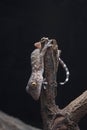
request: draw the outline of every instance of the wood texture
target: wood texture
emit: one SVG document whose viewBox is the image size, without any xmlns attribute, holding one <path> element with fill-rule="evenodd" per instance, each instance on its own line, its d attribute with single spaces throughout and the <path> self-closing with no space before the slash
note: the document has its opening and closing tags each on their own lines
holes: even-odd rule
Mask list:
<svg viewBox="0 0 87 130">
<path fill-rule="evenodd" d="M 78 123 L 80 119 L 86 115 L 87 113 L 87 91 L 86 91 L 83 93 L 78 97 L 74 100 L 62 110 L 63 113 L 67 113 L 68 114 L 70 119 L 73 120 L 73 121 Z"/>
<path fill-rule="evenodd" d="M 42 88 L 41 99 L 41 111 L 43 122 L 43 129 L 46 130 L 80 130 L 78 123 L 82 117 L 86 114 L 87 114 L 87 91 L 86 91 L 81 95 L 64 108 L 61 110 L 57 104 L 56 106 L 55 99 L 58 85 L 57 84 L 56 79 L 58 63 L 57 62 L 57 58 L 58 58 L 56 54 L 57 54 L 57 50 L 58 48 L 56 40 L 53 40 L 53 47 L 48 48 L 44 58 L 44 63 L 45 71 L 44 76 L 46 79 L 48 83 L 45 90 L 43 89 Z"/>
</svg>

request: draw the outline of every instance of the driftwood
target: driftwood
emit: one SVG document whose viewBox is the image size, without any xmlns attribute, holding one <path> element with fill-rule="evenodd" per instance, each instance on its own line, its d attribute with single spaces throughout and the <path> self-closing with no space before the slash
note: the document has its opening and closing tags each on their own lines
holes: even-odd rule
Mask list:
<svg viewBox="0 0 87 130">
<path fill-rule="evenodd" d="M 56 61 L 57 58 L 56 55 L 58 47 L 56 43 L 56 40 L 53 40 L 53 47 L 48 48 L 48 49 L 44 57 L 44 67 L 45 71 L 44 75 L 48 83 L 46 86 L 46 90 L 45 91 L 42 87 L 41 100 L 41 111 L 43 122 L 43 129 L 46 130 L 80 130 L 78 123 L 85 114 L 87 114 L 87 91 L 85 91 L 82 95 L 77 98 L 64 108 L 62 109 L 61 110 L 57 104 L 56 106 L 55 100 L 57 89 L 58 86 L 56 81 L 57 69 L 54 67 L 58 67 L 58 63 Z"/>
</svg>

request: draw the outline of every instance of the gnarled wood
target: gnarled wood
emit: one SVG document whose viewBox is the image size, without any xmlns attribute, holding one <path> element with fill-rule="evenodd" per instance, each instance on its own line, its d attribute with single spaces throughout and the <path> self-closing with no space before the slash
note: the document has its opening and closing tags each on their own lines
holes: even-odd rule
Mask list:
<svg viewBox="0 0 87 130">
<path fill-rule="evenodd" d="M 85 92 L 80 96 L 73 101 L 67 106 L 64 109 L 60 110 L 58 106 L 55 102 L 56 92 L 57 83 L 56 82 L 56 76 L 57 68 L 54 67 L 58 67 L 57 58 L 58 58 L 56 54 L 58 52 L 56 52 L 58 48 L 57 44 L 55 40 L 53 40 L 53 47 L 48 48 L 46 53 L 44 57 L 44 63 L 45 73 L 44 75 L 48 83 L 46 86 L 46 90 L 42 89 L 41 98 L 41 110 L 43 122 L 43 126 L 44 130 L 79 130 L 78 124 L 77 124 L 82 117 L 86 114 L 87 114 L 87 91 Z"/>
<path fill-rule="evenodd" d="M 78 123 L 81 118 L 85 115 L 87 114 L 87 91 L 86 91 L 74 100 L 62 110 L 63 113 L 68 115 L 71 120 L 73 120 L 73 121 Z"/>
</svg>

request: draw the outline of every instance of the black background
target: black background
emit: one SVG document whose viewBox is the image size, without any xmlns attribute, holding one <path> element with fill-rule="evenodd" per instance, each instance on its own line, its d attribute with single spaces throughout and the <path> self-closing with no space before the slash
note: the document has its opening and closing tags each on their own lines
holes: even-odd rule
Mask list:
<svg viewBox="0 0 87 130">
<path fill-rule="evenodd" d="M 61 57 L 66 63 L 70 71 L 70 79 L 68 83 L 62 87 L 60 85 L 58 88 L 58 95 L 56 101 L 58 105 L 59 103 L 60 109 L 64 107 L 71 101 L 77 97 L 83 92 L 87 89 L 87 45 L 87 1 L 85 0 L 31 0 L 1 0 L 0 3 L 0 62 L 0 74 L 1 78 L 0 85 L 0 110 L 5 112 L 24 121 L 24 122 L 38 127 L 42 127 L 42 122 L 40 114 L 40 105 L 39 101 L 35 102 L 30 95 L 27 94 L 25 90 L 31 71 L 30 59 L 30 55 L 34 48 L 33 43 L 37 41 L 44 36 L 51 38 L 55 38 L 58 42 L 59 47 L 62 51 Z M 87 130 L 87 115 L 79 123 L 81 130 Z M 64 80 L 64 73 L 60 66 L 58 76 L 60 81 Z"/>
</svg>

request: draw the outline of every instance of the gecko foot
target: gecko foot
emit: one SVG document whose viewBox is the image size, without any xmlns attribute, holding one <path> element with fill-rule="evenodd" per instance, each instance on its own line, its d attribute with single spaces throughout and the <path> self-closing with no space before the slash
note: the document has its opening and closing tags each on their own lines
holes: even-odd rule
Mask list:
<svg viewBox="0 0 87 130">
<path fill-rule="evenodd" d="M 51 42 L 53 41 L 51 40 L 50 39 L 46 45 L 45 43 L 45 47 L 51 47 L 52 46 Z"/>
<path fill-rule="evenodd" d="M 46 78 L 44 78 L 43 83 L 43 87 L 46 91 L 46 85 L 48 84 L 46 80 Z"/>
</svg>

